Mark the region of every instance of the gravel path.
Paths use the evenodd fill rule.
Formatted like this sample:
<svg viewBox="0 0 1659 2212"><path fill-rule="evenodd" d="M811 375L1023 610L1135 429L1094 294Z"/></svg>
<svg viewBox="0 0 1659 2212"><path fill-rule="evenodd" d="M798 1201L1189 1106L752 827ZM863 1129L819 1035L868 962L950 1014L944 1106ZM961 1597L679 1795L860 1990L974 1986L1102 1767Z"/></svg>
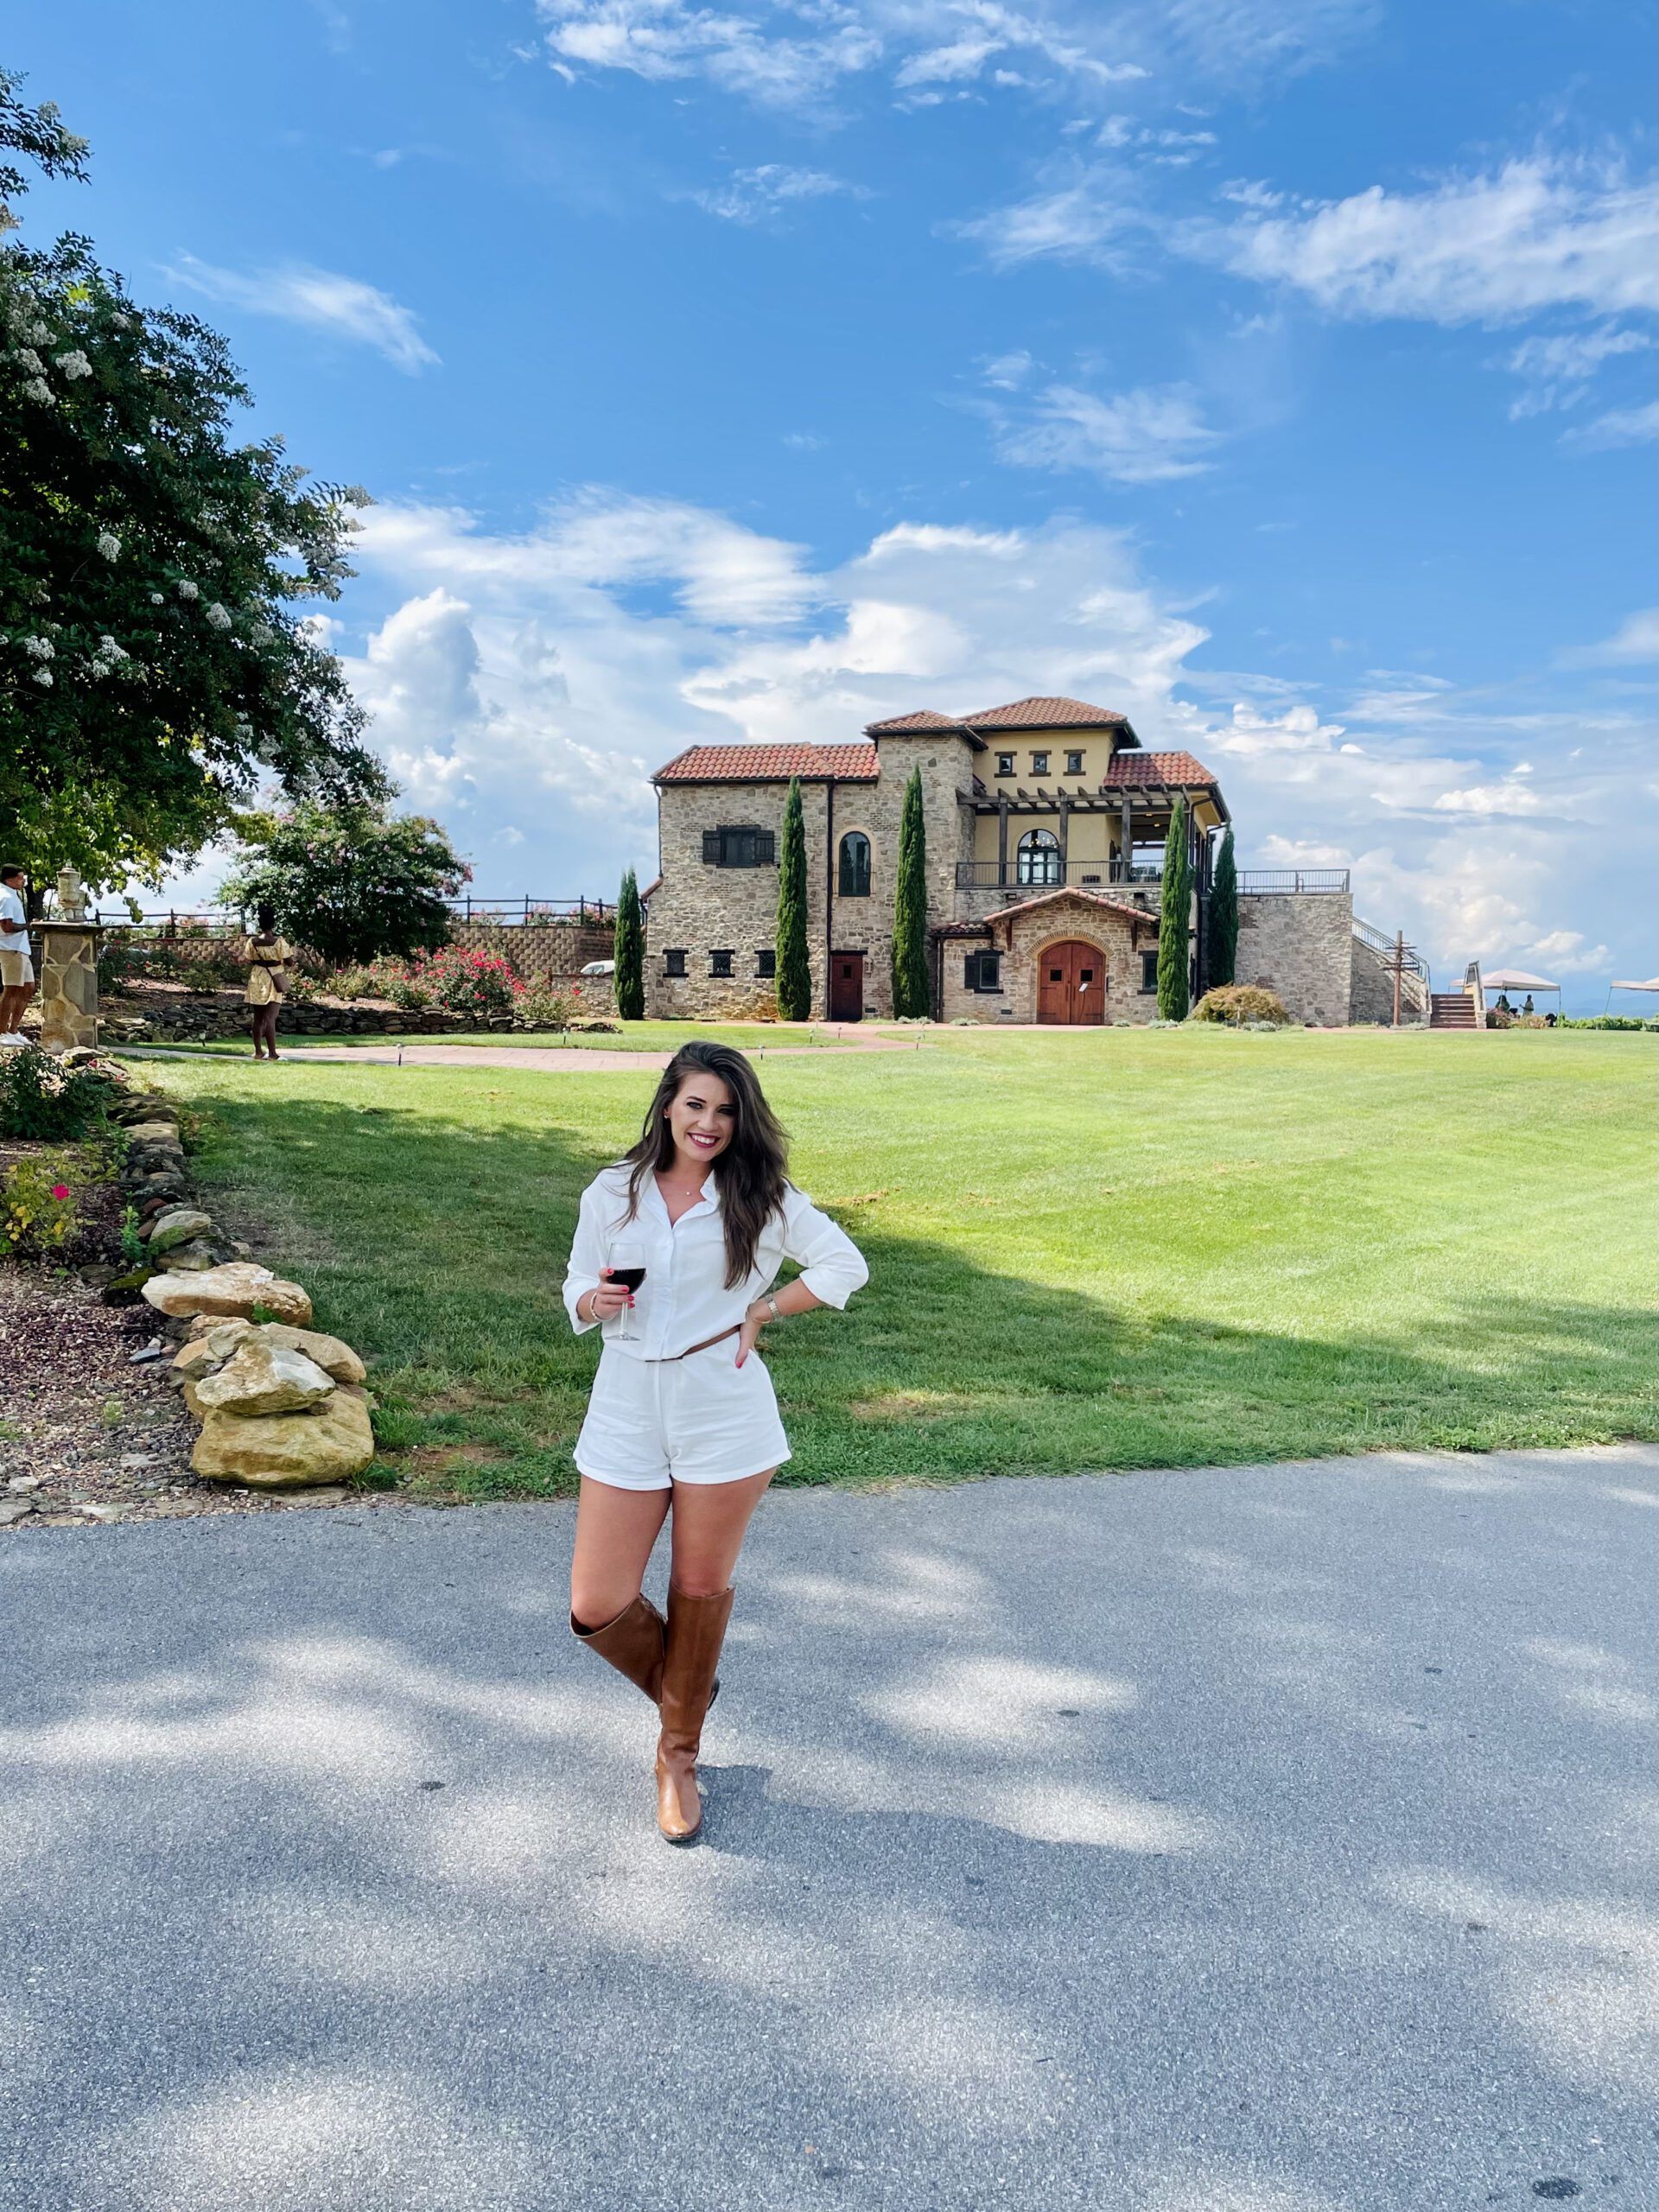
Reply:
<svg viewBox="0 0 1659 2212"><path fill-rule="evenodd" d="M746 1560L709 1755L708 1843L674 1853L652 1833L645 1703L570 1643L562 1599L573 1515L567 1505L262 1516L38 1533L0 1547L8 1663L0 1759L0 2198L5 2212L1394 2212L1564 2201L1635 2209L1652 2203L1652 1577L1659 1453L1633 1447L1566 1454L1412 1457L865 1493L784 1492L766 1503Z"/></svg>

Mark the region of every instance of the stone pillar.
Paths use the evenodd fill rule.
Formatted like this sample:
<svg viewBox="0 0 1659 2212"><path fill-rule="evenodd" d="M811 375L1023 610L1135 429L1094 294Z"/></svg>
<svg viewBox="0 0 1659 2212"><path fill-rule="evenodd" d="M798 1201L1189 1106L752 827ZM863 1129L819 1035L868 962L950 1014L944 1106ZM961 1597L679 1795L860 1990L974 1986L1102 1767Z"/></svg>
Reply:
<svg viewBox="0 0 1659 2212"><path fill-rule="evenodd" d="M35 923L30 931L42 946L40 984L42 1024L41 1041L44 1048L55 1053L97 1044L98 993L96 958L97 929L92 923L77 920Z"/></svg>

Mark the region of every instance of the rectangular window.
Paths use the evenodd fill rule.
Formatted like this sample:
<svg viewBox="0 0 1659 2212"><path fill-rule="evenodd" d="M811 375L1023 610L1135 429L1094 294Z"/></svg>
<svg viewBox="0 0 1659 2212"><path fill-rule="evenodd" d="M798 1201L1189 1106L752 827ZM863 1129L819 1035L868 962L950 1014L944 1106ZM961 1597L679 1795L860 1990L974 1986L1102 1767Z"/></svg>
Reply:
<svg viewBox="0 0 1659 2212"><path fill-rule="evenodd" d="M729 978L733 976L734 952L730 949L711 950L709 973L712 977Z"/></svg>
<svg viewBox="0 0 1659 2212"><path fill-rule="evenodd" d="M964 988L970 992L1001 994L1000 969L1001 954L992 950L967 953L964 962Z"/></svg>
<svg viewBox="0 0 1659 2212"><path fill-rule="evenodd" d="M666 950L664 956L665 977L685 977L688 973L687 961L688 954L685 949Z"/></svg>
<svg viewBox="0 0 1659 2212"><path fill-rule="evenodd" d="M724 825L702 832L702 863L721 868L753 868L776 865L776 833L753 825Z"/></svg>
<svg viewBox="0 0 1659 2212"><path fill-rule="evenodd" d="M1014 753L1010 752L1000 752L995 756L995 774L998 778L1013 776L1015 772Z"/></svg>
<svg viewBox="0 0 1659 2212"><path fill-rule="evenodd" d="M1031 772L1035 776L1045 775L1049 772L1049 753L1046 751L1033 751L1031 755Z"/></svg>
<svg viewBox="0 0 1659 2212"><path fill-rule="evenodd" d="M1141 991L1142 995L1154 994L1157 988L1157 954L1155 950L1141 952Z"/></svg>
<svg viewBox="0 0 1659 2212"><path fill-rule="evenodd" d="M1067 750L1065 757L1067 774L1080 776L1084 774L1084 753L1082 749Z"/></svg>
<svg viewBox="0 0 1659 2212"><path fill-rule="evenodd" d="M776 976L776 948L768 947L757 950L755 975L759 980L773 980Z"/></svg>

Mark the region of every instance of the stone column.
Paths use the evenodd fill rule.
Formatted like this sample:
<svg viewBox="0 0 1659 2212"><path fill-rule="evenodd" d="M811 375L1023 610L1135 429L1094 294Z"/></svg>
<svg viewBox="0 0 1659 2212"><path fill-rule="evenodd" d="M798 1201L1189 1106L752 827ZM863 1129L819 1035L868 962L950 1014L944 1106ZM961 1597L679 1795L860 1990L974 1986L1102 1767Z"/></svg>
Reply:
<svg viewBox="0 0 1659 2212"><path fill-rule="evenodd" d="M95 924L77 920L35 923L30 931L42 946L40 990L42 1018L41 1045L48 1051L59 1053L77 1047L92 1048L97 1042L98 994L96 959L97 933Z"/></svg>

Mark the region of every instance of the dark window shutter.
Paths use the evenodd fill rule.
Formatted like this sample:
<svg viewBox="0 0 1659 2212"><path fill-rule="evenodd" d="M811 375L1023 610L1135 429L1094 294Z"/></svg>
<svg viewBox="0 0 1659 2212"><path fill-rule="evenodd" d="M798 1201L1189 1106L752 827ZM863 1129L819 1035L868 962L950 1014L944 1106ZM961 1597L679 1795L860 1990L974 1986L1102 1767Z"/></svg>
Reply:
<svg viewBox="0 0 1659 2212"><path fill-rule="evenodd" d="M971 991L977 988L978 976L978 956L973 952L964 957L963 985L965 989Z"/></svg>
<svg viewBox="0 0 1659 2212"><path fill-rule="evenodd" d="M721 865L721 832L716 829L705 829L702 833L702 861L705 865Z"/></svg>
<svg viewBox="0 0 1659 2212"><path fill-rule="evenodd" d="M776 861L776 833L771 830L761 830L757 836L757 865L773 865Z"/></svg>

